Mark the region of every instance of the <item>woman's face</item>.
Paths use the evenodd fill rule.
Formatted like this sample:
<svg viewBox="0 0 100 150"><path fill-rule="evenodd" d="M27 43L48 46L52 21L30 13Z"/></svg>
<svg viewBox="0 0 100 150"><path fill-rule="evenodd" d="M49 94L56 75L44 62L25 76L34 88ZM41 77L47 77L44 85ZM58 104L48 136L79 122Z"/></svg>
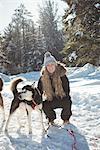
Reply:
<svg viewBox="0 0 100 150"><path fill-rule="evenodd" d="M53 73L55 72L56 66L55 64L48 64L47 67L46 67L48 72L52 74Z"/></svg>

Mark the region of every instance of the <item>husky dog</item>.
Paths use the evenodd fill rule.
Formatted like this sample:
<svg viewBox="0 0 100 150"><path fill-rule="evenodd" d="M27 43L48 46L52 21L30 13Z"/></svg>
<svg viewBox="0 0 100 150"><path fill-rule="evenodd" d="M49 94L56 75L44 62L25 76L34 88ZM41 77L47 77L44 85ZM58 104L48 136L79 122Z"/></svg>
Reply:
<svg viewBox="0 0 100 150"><path fill-rule="evenodd" d="M31 85L27 85L22 88L21 92L18 92L17 87L18 83L22 82L23 80L19 78L20 79L15 79L12 83L11 88L12 94L13 92L14 97L11 104L10 111L7 122L6 121L5 132L9 131L8 130L8 125L11 118L11 117L16 110L16 109L20 108L21 104L23 103L25 105L25 109L27 114L28 120L29 130L29 134L33 133L32 132L31 119L31 114L32 110L37 108L39 111L41 115L41 121L43 129L44 129L43 123L42 108L42 97L38 89L39 88L34 87Z"/></svg>
<svg viewBox="0 0 100 150"><path fill-rule="evenodd" d="M0 108L2 111L3 116L3 120L0 128L2 129L4 125L5 119L5 114L4 107L2 94L1 94L3 86L3 81L0 77Z"/></svg>

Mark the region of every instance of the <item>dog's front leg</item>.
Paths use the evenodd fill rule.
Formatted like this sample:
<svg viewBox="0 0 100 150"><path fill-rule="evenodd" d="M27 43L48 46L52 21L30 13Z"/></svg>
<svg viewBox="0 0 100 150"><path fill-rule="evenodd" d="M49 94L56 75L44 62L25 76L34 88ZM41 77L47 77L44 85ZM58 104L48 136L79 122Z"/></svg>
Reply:
<svg viewBox="0 0 100 150"><path fill-rule="evenodd" d="M12 116L11 113L8 117L8 119L5 126L5 130L3 131L8 132L8 125Z"/></svg>
<svg viewBox="0 0 100 150"><path fill-rule="evenodd" d="M25 127L25 123L23 123L23 119L24 121L23 116L25 115L26 111L25 103L21 102L23 103L20 103L18 113L17 119L19 127L17 131L19 133L21 133L21 129ZM24 115L21 115L22 114Z"/></svg>
<svg viewBox="0 0 100 150"><path fill-rule="evenodd" d="M31 118L32 108L29 106L27 106L26 109L28 122L29 132L29 134L32 134L32 127L31 122L32 124Z"/></svg>
<svg viewBox="0 0 100 150"><path fill-rule="evenodd" d="M4 107L0 108L2 109L2 113L3 117L2 123L0 129L1 131L3 127L5 122L5 114Z"/></svg>
<svg viewBox="0 0 100 150"><path fill-rule="evenodd" d="M42 128L42 134L45 134L46 132L45 127L44 129L43 117L43 111L44 110L40 109L40 115Z"/></svg>

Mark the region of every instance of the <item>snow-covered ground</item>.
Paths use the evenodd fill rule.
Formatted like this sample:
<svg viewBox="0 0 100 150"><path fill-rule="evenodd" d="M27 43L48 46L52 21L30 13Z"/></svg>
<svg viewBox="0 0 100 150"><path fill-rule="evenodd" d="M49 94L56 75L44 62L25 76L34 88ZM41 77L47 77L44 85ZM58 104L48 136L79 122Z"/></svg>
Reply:
<svg viewBox="0 0 100 150"><path fill-rule="evenodd" d="M68 69L67 73L70 83L70 87L71 91L70 93L72 100L73 103L72 108L73 114L70 120L71 124L63 126L60 118L60 114L61 110L60 109L56 109L57 114L57 118L55 121L57 124L62 125L61 127L51 127L48 131L48 136L44 135L42 135L42 131L40 119L39 114L37 111L33 110L32 115L32 135L28 135L28 128L26 115L24 111L20 114L17 112L14 114L12 119L9 125L9 136L8 136L3 132L0 133L0 150L100 150L100 67L95 67L89 64L87 64L83 67L79 68L66 68ZM6 118L7 119L11 102L13 98L13 96L9 88L10 81L14 78L18 76L25 77L26 81L18 86L20 88L25 84L32 84L33 82L38 80L39 76L39 72L30 72L32 73L21 74L14 76L8 76L1 74L0 75L3 78L4 82L4 87L2 93L4 98L4 102ZM20 115L20 119L21 123L25 126L21 129L21 133L17 132L18 128L18 124L17 119ZM46 128L47 126L47 122L44 115L44 124ZM1 117L0 125L2 121L2 113L0 113L0 119Z"/></svg>

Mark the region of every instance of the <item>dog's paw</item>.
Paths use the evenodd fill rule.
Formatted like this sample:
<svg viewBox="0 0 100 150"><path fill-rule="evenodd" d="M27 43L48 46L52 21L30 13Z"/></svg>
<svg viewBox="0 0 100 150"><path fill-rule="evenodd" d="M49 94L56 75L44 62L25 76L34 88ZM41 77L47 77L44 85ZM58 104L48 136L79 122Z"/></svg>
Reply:
<svg viewBox="0 0 100 150"><path fill-rule="evenodd" d="M43 129L42 132L42 136L45 136L47 134L47 130Z"/></svg>
<svg viewBox="0 0 100 150"><path fill-rule="evenodd" d="M29 135L33 134L32 133L31 129L29 132Z"/></svg>
<svg viewBox="0 0 100 150"><path fill-rule="evenodd" d="M6 136L10 135L8 134L8 130L6 129L4 129L4 132Z"/></svg>

